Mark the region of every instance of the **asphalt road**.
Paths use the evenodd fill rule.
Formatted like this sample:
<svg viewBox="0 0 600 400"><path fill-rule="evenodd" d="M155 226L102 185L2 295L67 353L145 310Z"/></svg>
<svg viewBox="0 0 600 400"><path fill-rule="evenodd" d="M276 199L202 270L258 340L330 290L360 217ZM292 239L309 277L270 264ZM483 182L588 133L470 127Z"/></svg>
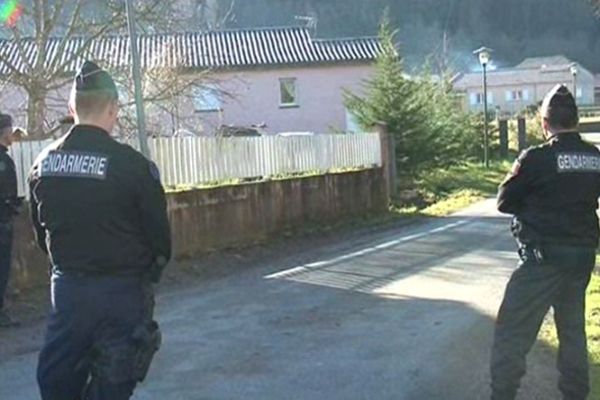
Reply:
<svg viewBox="0 0 600 400"><path fill-rule="evenodd" d="M225 400L244 399L277 400L477 400L489 398L488 363L495 315L507 280L516 263L515 246L508 232L508 220L494 213L492 203L485 202L456 215L401 229L374 232L299 254L291 254L273 263L170 292L159 297L158 318L162 325L165 339L147 382L140 386L134 400ZM32 352L0 360L0 400L38 399L34 376L36 353ZM539 343L529 359L529 371L519 398L523 400L557 400L555 363L549 351Z"/></svg>

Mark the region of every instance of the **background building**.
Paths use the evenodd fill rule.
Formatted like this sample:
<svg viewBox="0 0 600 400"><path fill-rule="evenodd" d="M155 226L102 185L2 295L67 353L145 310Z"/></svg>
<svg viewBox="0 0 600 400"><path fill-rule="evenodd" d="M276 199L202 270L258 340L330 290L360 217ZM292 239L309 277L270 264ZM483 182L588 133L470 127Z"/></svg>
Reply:
<svg viewBox="0 0 600 400"><path fill-rule="evenodd" d="M546 93L556 84L564 84L576 92L578 103L583 106L595 105L595 80L594 75L580 64L572 61L563 56L548 57L528 58L515 67L488 71L488 105L491 110L498 109L502 112L515 113L542 101ZM478 71L457 76L454 81L454 88L465 96L463 103L465 108L473 111L483 111L483 101L482 72ZM573 65L577 67L577 75L573 77L572 70Z"/></svg>

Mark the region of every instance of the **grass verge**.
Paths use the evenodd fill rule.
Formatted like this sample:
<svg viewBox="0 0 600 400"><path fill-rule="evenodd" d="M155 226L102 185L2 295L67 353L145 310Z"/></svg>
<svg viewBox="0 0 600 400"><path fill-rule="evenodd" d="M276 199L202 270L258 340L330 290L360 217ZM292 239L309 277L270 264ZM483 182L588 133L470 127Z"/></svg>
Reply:
<svg viewBox="0 0 600 400"><path fill-rule="evenodd" d="M600 271L597 271L593 274L587 295L586 326L588 341L588 349L590 364L590 374L592 391L589 397L590 400L600 400ZM554 324L549 319L542 329L541 336L542 340L549 344L554 349L558 349L558 340ZM600 266L600 256L597 256L596 264Z"/></svg>
<svg viewBox="0 0 600 400"><path fill-rule="evenodd" d="M594 273L588 293L587 302L587 330L589 350L590 355L592 387L592 393L589 398L592 400L600 400L600 273Z"/></svg>
<svg viewBox="0 0 600 400"><path fill-rule="evenodd" d="M498 186L510 169L510 162L493 162L488 170L479 163L468 162L463 164L443 169L438 169L421 174L417 179L400 181L400 193L395 200L393 211L402 215L411 214L440 217L448 215L483 199L496 195Z"/></svg>

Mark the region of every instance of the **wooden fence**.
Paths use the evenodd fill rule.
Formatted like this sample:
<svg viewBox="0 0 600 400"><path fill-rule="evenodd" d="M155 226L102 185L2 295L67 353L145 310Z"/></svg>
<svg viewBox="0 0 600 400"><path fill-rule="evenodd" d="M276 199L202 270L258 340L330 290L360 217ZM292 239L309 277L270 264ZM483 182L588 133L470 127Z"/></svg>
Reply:
<svg viewBox="0 0 600 400"><path fill-rule="evenodd" d="M378 134L356 134L352 135L323 135L290 137L268 136L253 138L207 138L201 137L179 138L157 138L149 139L149 146L153 160L157 163L165 186L189 186L255 178L267 178L306 173L325 173L348 169L377 167L382 165L380 138ZM40 151L51 142L24 142L15 144L10 150L16 164L20 195L26 195L26 180L28 172ZM137 146L133 140L130 145Z"/></svg>

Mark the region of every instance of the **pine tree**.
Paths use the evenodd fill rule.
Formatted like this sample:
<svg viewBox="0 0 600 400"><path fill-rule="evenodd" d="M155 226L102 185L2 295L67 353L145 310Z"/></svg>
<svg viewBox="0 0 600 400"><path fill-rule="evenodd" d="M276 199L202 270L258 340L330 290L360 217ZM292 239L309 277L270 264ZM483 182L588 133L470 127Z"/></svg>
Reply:
<svg viewBox="0 0 600 400"><path fill-rule="evenodd" d="M389 20L386 16L381 24L380 35L382 51L377 60L373 78L365 82L363 89L363 93L359 94L348 91L345 94L345 102L347 107L357 119L360 125L367 129L382 121L396 138L396 152L399 174L409 174L417 169L423 157L421 153L427 149L427 137L423 136L423 122L421 118L424 110L420 101L415 101L417 97L418 85L412 81L404 74L403 63L395 44L395 33L390 26Z"/></svg>
<svg viewBox="0 0 600 400"><path fill-rule="evenodd" d="M364 84L363 93L345 92L345 105L354 115L363 128L367 130L378 123L385 123L396 142L397 169L399 174L415 178L420 173L432 168L459 163L478 156L481 148L481 134L475 117L462 111L452 91L451 85L444 75L441 79L434 79L426 67L421 76L408 77L403 71L403 63L394 41L395 33L391 30L388 18L384 18L380 33L380 39L383 50L377 60L374 76Z"/></svg>

